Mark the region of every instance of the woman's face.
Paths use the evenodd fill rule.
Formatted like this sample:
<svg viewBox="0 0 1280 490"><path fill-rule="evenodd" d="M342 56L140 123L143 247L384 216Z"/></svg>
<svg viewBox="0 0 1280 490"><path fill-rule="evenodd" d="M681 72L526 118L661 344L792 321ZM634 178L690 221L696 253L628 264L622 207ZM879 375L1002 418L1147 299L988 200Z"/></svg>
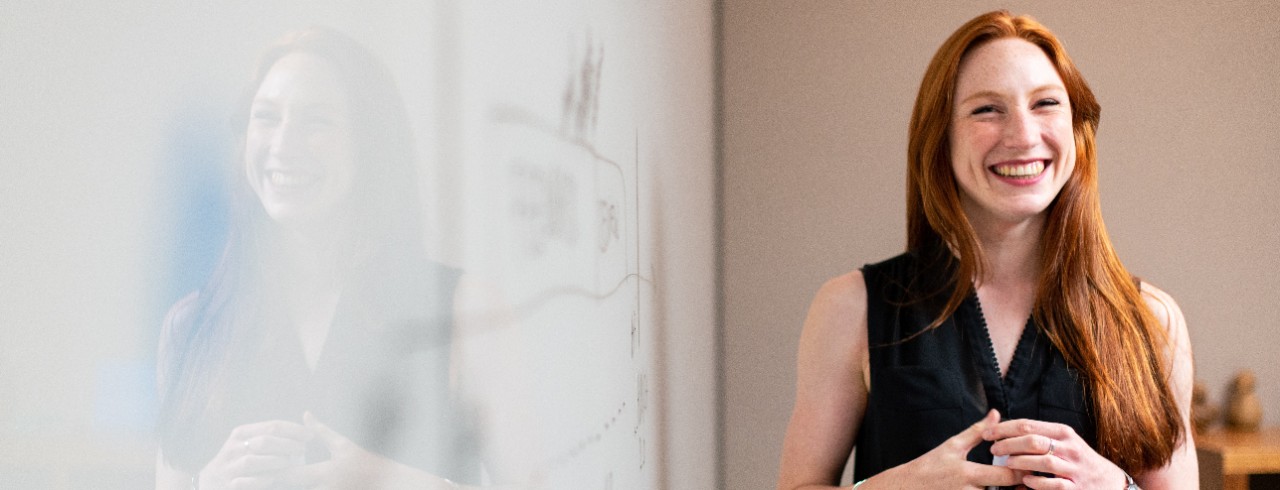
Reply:
<svg viewBox="0 0 1280 490"><path fill-rule="evenodd" d="M1042 49L1022 39L1008 38L985 43L967 54L960 64L955 96L955 105L949 133L952 168L960 189L962 204L971 221L1017 223L1038 216L1046 210L1073 171L1076 158L1070 101L1060 76Z"/></svg>
<svg viewBox="0 0 1280 490"><path fill-rule="evenodd" d="M333 66L321 57L306 53L291 53L277 60L262 81L252 101L246 139L245 158L247 178L267 214L276 222L284 225L313 227L330 223L350 193L354 179L355 167L349 110L344 91Z"/></svg>

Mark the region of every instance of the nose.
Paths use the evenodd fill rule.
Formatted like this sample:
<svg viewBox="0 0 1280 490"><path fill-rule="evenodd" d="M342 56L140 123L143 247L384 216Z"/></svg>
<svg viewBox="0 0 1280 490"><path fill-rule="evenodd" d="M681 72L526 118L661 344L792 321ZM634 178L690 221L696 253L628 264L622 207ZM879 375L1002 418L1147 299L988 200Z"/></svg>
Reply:
<svg viewBox="0 0 1280 490"><path fill-rule="evenodd" d="M304 153L308 144L309 132L303 124L286 117L276 126L271 139L271 154L275 157L290 157L300 155Z"/></svg>
<svg viewBox="0 0 1280 490"><path fill-rule="evenodd" d="M1024 109L1011 111L1004 128L1002 142L1007 148L1021 149L1032 148L1041 141L1041 129L1039 123L1030 111Z"/></svg>

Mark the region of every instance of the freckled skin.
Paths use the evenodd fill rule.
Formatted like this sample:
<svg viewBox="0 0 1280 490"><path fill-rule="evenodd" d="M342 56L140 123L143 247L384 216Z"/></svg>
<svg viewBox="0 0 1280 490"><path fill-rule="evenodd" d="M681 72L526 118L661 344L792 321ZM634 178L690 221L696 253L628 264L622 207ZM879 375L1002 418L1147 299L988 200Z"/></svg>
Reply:
<svg viewBox="0 0 1280 490"><path fill-rule="evenodd" d="M1050 204L1073 171L1076 157L1069 99L1060 77L1048 58L1039 47L1020 39L1001 39L978 46L962 60L957 80L956 103L949 135L952 167L961 191L962 203L968 216L977 221L1021 222L1037 218ZM990 169L997 163L1022 162L1036 159L1048 160L1043 176L1032 185L1014 185L1004 180Z"/></svg>

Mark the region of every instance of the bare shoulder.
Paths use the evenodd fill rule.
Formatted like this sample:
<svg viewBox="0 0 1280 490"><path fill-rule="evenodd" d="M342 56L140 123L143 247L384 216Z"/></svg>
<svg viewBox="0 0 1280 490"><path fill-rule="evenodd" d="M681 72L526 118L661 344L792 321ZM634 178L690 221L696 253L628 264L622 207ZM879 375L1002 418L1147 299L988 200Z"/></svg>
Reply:
<svg viewBox="0 0 1280 490"><path fill-rule="evenodd" d="M1140 287L1141 294L1148 308L1160 323L1166 327L1172 337L1185 336L1186 326L1185 319L1181 310L1172 296L1149 282L1142 281Z"/></svg>
<svg viewBox="0 0 1280 490"><path fill-rule="evenodd" d="M1170 380L1181 403L1185 405L1189 404L1194 375L1193 357L1187 325L1179 306L1169 294L1153 285L1144 281L1141 285L1141 292L1146 305L1167 330L1166 354L1171 367Z"/></svg>
<svg viewBox="0 0 1280 490"><path fill-rule="evenodd" d="M171 345L182 342L189 333L195 320L199 295L198 291L189 294L180 299L171 306L166 314L162 324L159 339L159 352L163 358Z"/></svg>
<svg viewBox="0 0 1280 490"><path fill-rule="evenodd" d="M825 282L818 291L815 297L814 304L833 308L835 313L850 313L850 309L865 310L866 296L866 287L862 272L855 269Z"/></svg>
<svg viewBox="0 0 1280 490"><path fill-rule="evenodd" d="M860 340L865 341L866 321L866 288L862 272L857 269L825 281L815 295L805 325L806 335L815 334L827 340L844 340L841 345L847 345L851 342L856 343Z"/></svg>
<svg viewBox="0 0 1280 490"><path fill-rule="evenodd" d="M162 324L157 349L157 382L160 387L164 387L167 380L168 368L178 355L176 351L179 345L183 345L185 337L189 334L197 306L198 292L192 292L176 302L169 309Z"/></svg>
<svg viewBox="0 0 1280 490"><path fill-rule="evenodd" d="M1181 414L1184 436L1175 450L1170 461L1166 466L1137 477L1142 488L1195 488L1187 483L1198 481L1198 464L1190 418L1194 377L1193 356L1186 321L1178 305L1171 295L1144 280L1139 287L1146 306L1168 331L1166 350L1169 369L1167 382Z"/></svg>
<svg viewBox="0 0 1280 490"><path fill-rule="evenodd" d="M162 339L167 338L176 333L175 330L180 330L190 324L194 315L199 292L193 292L180 299L172 305L166 314L162 328Z"/></svg>
<svg viewBox="0 0 1280 490"><path fill-rule="evenodd" d="M800 338L799 361L802 376L808 373L823 377L838 373L855 375L863 371L862 367L866 359L867 341L866 288L861 270L855 270L828 280L818 289L810 306Z"/></svg>
<svg viewBox="0 0 1280 490"><path fill-rule="evenodd" d="M841 470L847 461L865 411L868 389L865 383L866 337L866 288L862 273L855 270L826 281L814 295L800 338L797 362L797 379L795 404L784 441L778 488L795 488L816 483L831 485L839 481Z"/></svg>

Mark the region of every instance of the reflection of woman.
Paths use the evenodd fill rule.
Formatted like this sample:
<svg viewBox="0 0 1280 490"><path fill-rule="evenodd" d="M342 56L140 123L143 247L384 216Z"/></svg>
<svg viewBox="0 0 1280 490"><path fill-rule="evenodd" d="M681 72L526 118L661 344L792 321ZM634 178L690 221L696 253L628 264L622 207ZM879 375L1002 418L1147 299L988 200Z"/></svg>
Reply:
<svg viewBox="0 0 1280 490"><path fill-rule="evenodd" d="M159 488L380 488L380 484L404 483L414 488L450 488L447 478L473 477L473 464L449 390L449 349L457 271L424 259L420 206L407 117L387 70L360 45L329 29L309 29L288 36L265 53L244 107L243 160L236 168L233 225L221 263L206 285L171 308L160 343L161 443L158 478Z"/></svg>
<svg viewBox="0 0 1280 490"><path fill-rule="evenodd" d="M1197 488L1197 465L1188 419L1192 374L1186 326L1176 305L1167 294L1130 276L1111 247L1100 216L1094 136L1101 112L1097 101L1057 39L1035 20L994 11L971 20L944 42L927 69L911 120L908 168L908 248L905 254L828 281L815 297L800 343L797 400L785 441L779 488L829 488L837 483L849 452L856 447L854 474L861 488L974 488L1021 485L1039 489L1123 489L1139 484L1144 488Z"/></svg>

